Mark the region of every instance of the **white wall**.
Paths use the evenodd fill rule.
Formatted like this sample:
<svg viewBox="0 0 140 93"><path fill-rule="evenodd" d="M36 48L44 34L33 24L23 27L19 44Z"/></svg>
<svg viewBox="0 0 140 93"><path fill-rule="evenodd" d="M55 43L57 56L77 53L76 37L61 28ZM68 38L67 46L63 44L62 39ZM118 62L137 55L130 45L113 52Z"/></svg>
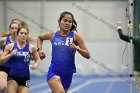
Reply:
<svg viewBox="0 0 140 93"><path fill-rule="evenodd" d="M127 20L125 17L125 9L127 6L127 2L125 1L75 1L57 1L59 2L51 1L43 2L35 1L37 2L25 1L13 1L8 3L7 8L8 12L7 23L11 23L10 22L12 18L19 18L25 20L29 25L30 31L30 35L34 37L35 38L43 31L40 29L44 27L43 32L47 30L48 29L54 31L58 30L58 19L61 12L65 11L69 11L73 13L78 24L78 30L79 34L83 37L86 44L91 54L91 57L96 59L104 64L109 66L119 72L120 72L122 63L122 54L126 43L120 40L115 27L116 26L116 22L118 19L122 20L123 24L124 33L127 34L126 30L127 28L126 24ZM107 72L105 69L98 64L95 64L89 60L82 58L77 52L76 57L76 64L78 73L85 75L89 75L94 73L95 72L103 74ZM50 63L51 57L51 46L49 42L45 42L43 47L46 52L46 59L42 61L41 65L40 67L46 71ZM129 56L129 45L128 45L125 53L123 59L124 57L124 63L127 64L129 60L128 58ZM40 73L36 71L36 73L38 73L39 74ZM94 71L94 69L98 70Z"/></svg>
<svg viewBox="0 0 140 93"><path fill-rule="evenodd" d="M1 20L0 25L0 35L3 31L4 33L4 13L3 9L4 9L2 5L2 2L0 2L0 22Z"/></svg>

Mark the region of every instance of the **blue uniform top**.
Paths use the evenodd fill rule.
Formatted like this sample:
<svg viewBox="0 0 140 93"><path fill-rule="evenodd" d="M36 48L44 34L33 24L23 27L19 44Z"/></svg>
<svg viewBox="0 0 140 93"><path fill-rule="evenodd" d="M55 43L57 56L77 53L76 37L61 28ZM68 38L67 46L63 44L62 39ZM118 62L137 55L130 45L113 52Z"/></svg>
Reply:
<svg viewBox="0 0 140 93"><path fill-rule="evenodd" d="M62 36L60 35L60 31L57 31L54 36L51 43L52 43L52 58L50 68L51 68L56 71L58 72L69 73L74 73L76 72L75 61L75 54L76 50L69 47L68 43L69 41L74 43L74 32L70 32L67 36Z"/></svg>
<svg viewBox="0 0 140 93"><path fill-rule="evenodd" d="M3 66L8 67L10 68L11 66L11 62L9 60L3 64ZM4 46L8 45L8 44L12 43L10 39L10 36L7 36L5 45Z"/></svg>
<svg viewBox="0 0 140 93"><path fill-rule="evenodd" d="M16 55L13 56L9 59L12 63L12 67L10 71L10 75L14 76L19 77L29 76L30 75L29 68L30 58L29 43L26 43L25 47L21 49L19 49L16 42L14 42L14 47L12 48L17 50L17 51Z"/></svg>

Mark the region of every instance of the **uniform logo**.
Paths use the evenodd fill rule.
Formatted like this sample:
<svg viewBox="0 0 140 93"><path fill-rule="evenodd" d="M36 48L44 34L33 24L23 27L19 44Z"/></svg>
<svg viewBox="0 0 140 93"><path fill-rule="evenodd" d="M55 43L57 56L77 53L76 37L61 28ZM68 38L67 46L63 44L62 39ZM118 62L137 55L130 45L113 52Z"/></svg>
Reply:
<svg viewBox="0 0 140 93"><path fill-rule="evenodd" d="M71 42L73 42L73 38L66 38L66 40L65 45L68 46L69 46L69 42L73 43Z"/></svg>
<svg viewBox="0 0 140 93"><path fill-rule="evenodd" d="M30 80L27 80L26 83L26 87L30 88L29 87Z"/></svg>
<svg viewBox="0 0 140 93"><path fill-rule="evenodd" d="M15 54L18 56L24 56L24 61L26 62L30 61L30 53L28 52L23 52L19 51Z"/></svg>

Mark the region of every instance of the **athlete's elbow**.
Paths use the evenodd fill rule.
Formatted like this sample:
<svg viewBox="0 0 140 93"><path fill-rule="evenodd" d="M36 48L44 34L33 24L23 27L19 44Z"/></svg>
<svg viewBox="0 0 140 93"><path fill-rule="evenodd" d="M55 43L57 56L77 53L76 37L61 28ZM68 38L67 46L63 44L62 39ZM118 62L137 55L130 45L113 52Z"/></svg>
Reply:
<svg viewBox="0 0 140 93"><path fill-rule="evenodd" d="M40 35L39 37L38 35L37 40L38 42L42 42L43 40Z"/></svg>
<svg viewBox="0 0 140 93"><path fill-rule="evenodd" d="M90 57L90 55L85 58L89 59Z"/></svg>
<svg viewBox="0 0 140 93"><path fill-rule="evenodd" d="M88 60L90 57L90 53L88 53L90 52L86 53L83 57L87 58Z"/></svg>
<svg viewBox="0 0 140 93"><path fill-rule="evenodd" d="M89 53L86 57L88 60L90 58L90 54Z"/></svg>

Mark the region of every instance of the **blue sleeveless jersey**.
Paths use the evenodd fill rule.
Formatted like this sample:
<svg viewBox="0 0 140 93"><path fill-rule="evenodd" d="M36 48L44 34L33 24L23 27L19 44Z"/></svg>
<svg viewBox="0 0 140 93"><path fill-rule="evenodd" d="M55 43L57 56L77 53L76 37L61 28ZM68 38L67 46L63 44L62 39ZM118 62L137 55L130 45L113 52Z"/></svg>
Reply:
<svg viewBox="0 0 140 93"><path fill-rule="evenodd" d="M12 43L10 39L10 36L7 36L5 46L8 44Z"/></svg>
<svg viewBox="0 0 140 93"><path fill-rule="evenodd" d="M3 64L3 66L8 67L10 68L11 66L11 62L9 60ZM12 43L10 39L10 36L7 36L5 45L4 46L8 45L8 44Z"/></svg>
<svg viewBox="0 0 140 93"><path fill-rule="evenodd" d="M12 48L17 50L17 51L16 55L13 56L8 60L12 62L12 67L10 71L10 75L14 76L19 77L29 76L30 75L29 68L30 58L29 43L26 43L25 47L23 49L19 49L16 42L14 42L14 47Z"/></svg>
<svg viewBox="0 0 140 93"><path fill-rule="evenodd" d="M74 73L76 72L75 61L75 54L76 50L69 47L68 43L69 41L74 43L74 32L70 32L67 36L61 36L59 31L57 31L54 36L51 43L52 43L52 58L50 67L53 71L54 70L58 72L69 73Z"/></svg>

